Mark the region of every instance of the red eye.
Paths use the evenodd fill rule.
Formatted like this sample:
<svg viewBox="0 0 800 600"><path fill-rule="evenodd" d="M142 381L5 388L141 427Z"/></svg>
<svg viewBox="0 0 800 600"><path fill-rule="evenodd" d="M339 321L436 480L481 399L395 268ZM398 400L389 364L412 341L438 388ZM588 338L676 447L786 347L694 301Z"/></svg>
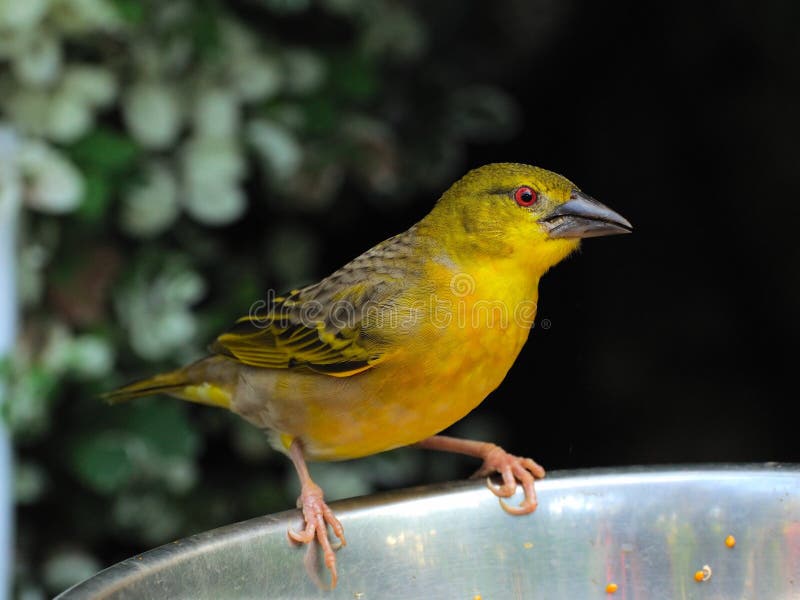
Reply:
<svg viewBox="0 0 800 600"><path fill-rule="evenodd" d="M536 191L535 191L529 187L524 186L515 190L514 197L518 205L525 207L529 207L536 203L538 197Z"/></svg>

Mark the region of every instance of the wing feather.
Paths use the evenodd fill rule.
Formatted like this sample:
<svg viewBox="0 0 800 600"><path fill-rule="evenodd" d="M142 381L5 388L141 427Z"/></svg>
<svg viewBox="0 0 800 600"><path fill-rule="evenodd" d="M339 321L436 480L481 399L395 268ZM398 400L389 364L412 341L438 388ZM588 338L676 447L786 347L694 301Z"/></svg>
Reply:
<svg viewBox="0 0 800 600"><path fill-rule="evenodd" d="M375 320L365 318L368 306L378 310L390 310L408 292L410 277L408 267L413 266L413 229L389 239L368 251L321 282L273 299L262 311L242 317L227 331L218 337L211 347L212 352L228 356L248 366L276 369L304 369L338 377L348 377L366 371L386 358L389 345L386 334L371 323Z"/></svg>

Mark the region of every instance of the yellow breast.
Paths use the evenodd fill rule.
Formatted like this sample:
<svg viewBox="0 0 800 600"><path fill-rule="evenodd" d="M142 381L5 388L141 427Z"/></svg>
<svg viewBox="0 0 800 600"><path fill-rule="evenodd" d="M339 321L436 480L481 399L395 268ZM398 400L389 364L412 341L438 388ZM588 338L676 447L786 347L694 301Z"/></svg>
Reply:
<svg viewBox="0 0 800 600"><path fill-rule="evenodd" d="M400 336L386 359L375 367L352 377L337 379L315 374L278 373L270 408L272 419L284 445L297 436L303 440L309 457L318 460L335 460L355 458L414 443L441 431L470 412L502 381L526 340L536 312L536 282L527 277L499 276L490 263L470 272L456 270L446 265L430 264L428 278L436 283L436 291L429 297L414 299L415 305L428 307L419 312L421 319Z"/></svg>

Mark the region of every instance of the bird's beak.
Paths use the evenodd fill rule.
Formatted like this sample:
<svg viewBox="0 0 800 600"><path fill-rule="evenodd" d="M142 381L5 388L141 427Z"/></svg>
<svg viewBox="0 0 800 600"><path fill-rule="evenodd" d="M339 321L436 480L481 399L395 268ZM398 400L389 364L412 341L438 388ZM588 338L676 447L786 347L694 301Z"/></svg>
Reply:
<svg viewBox="0 0 800 600"><path fill-rule="evenodd" d="M539 220L551 238L586 238L628 233L632 231L631 223L614 211L577 189L573 189L569 200Z"/></svg>

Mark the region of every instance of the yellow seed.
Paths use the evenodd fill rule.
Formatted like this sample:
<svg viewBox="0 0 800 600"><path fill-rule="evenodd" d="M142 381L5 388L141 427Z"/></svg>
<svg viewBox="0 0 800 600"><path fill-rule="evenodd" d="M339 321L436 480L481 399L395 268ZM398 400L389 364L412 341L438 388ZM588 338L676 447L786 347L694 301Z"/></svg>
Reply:
<svg viewBox="0 0 800 600"><path fill-rule="evenodd" d="M702 581L708 581L712 575L712 571L710 565L704 565L701 570L695 572L694 577L695 581L701 582Z"/></svg>
<svg viewBox="0 0 800 600"><path fill-rule="evenodd" d="M482 596L479 594L477 594L473 596L473 600L482 600Z"/></svg>
<svg viewBox="0 0 800 600"><path fill-rule="evenodd" d="M606 593L611 594L615 593L618 589L618 585L616 583L612 582L606 586Z"/></svg>
<svg viewBox="0 0 800 600"><path fill-rule="evenodd" d="M732 548L736 545L736 540L734 536L732 535L728 535L725 540L725 544L728 548Z"/></svg>

